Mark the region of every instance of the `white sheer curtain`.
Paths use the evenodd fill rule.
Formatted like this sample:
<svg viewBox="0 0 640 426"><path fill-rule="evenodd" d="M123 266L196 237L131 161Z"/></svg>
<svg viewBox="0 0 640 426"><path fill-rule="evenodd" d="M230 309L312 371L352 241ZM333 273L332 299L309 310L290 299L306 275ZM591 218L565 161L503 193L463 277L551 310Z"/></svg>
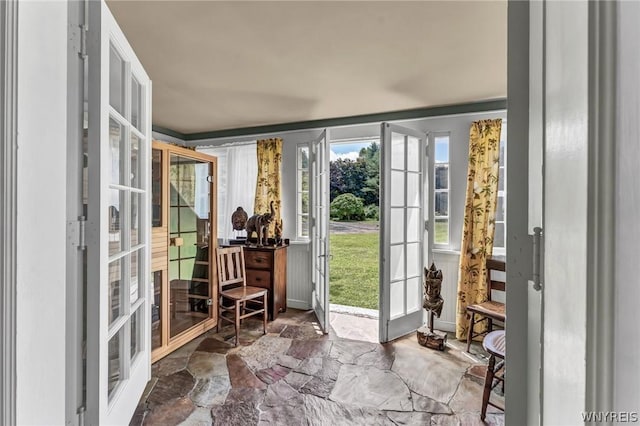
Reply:
<svg viewBox="0 0 640 426"><path fill-rule="evenodd" d="M218 238L235 238L231 220L231 216L240 205L250 217L253 213L257 175L257 165L256 142L235 145L216 147L199 148L196 150L218 158L218 177L217 181L218 201Z"/></svg>

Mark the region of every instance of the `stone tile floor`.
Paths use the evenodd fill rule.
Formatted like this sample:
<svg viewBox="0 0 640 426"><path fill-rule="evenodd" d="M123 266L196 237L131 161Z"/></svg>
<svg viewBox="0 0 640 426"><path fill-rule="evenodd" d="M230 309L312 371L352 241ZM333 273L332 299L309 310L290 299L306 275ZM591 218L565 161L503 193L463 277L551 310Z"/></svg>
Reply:
<svg viewBox="0 0 640 426"><path fill-rule="evenodd" d="M463 354L463 342L452 342L444 353L418 346L415 334L384 344L353 340L358 332L349 333L348 319L332 314L331 321L340 332L331 329L327 336L321 333L313 312L290 309L268 325L267 335L262 335L262 322L248 319L243 324L238 348L233 347L234 334L232 326L223 327L217 335L214 329L152 365L152 377L132 420L131 425L392 425L504 425L504 415L491 407L485 424L479 419L485 364ZM503 402L501 397L494 392L491 400ZM357 330L360 319L353 319L352 327Z"/></svg>

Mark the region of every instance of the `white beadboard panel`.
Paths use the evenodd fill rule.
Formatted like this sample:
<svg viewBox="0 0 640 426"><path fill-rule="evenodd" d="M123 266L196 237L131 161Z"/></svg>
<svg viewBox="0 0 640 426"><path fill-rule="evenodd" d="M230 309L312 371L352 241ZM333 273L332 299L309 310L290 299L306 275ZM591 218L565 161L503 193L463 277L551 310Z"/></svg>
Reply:
<svg viewBox="0 0 640 426"><path fill-rule="evenodd" d="M312 289L311 274L310 251L311 245L307 242L292 242L287 251L287 306L291 308L300 309L311 309L312 305Z"/></svg>
<svg viewBox="0 0 640 426"><path fill-rule="evenodd" d="M441 291L441 295L444 300L443 309L440 318L436 318L434 326L438 330L454 332L455 330L456 307L457 299L457 288L459 272L459 262L460 256L458 252L450 251L434 251L434 260L436 267L442 271L443 275L443 279Z"/></svg>

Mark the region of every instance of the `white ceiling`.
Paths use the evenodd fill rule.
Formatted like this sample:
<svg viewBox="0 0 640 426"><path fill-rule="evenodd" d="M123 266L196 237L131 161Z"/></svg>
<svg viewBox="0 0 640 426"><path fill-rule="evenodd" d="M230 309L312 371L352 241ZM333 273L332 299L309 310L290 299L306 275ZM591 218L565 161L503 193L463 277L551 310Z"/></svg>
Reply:
<svg viewBox="0 0 640 426"><path fill-rule="evenodd" d="M306 2L132 1L108 1L109 6L153 81L153 123L185 134L189 133L349 116L470 102L506 97L507 1L476 1Z"/></svg>

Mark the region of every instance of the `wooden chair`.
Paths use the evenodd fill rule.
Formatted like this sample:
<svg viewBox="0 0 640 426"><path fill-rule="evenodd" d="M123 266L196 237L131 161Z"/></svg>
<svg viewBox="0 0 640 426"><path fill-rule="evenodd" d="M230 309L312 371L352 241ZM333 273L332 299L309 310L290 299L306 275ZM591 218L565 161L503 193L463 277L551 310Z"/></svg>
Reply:
<svg viewBox="0 0 640 426"><path fill-rule="evenodd" d="M491 391L501 382L503 393L504 391L505 367L505 350L506 346L504 330L497 330L488 334L483 341L483 346L490 356L486 372L481 411L481 420L484 421L486 416L488 405L490 405L504 411L504 407L490 401ZM496 359L500 359L500 361L496 363Z"/></svg>
<svg viewBox="0 0 640 426"><path fill-rule="evenodd" d="M257 287L247 286L245 269L244 254L242 246L223 248L217 248L217 265L219 284L219 317L217 331L221 320L233 323L235 327L235 343L237 347L241 320L254 315L263 314L263 333L266 333L266 327L268 311L267 297L268 289ZM224 316L226 312L232 312L234 317ZM252 302L248 308L247 301Z"/></svg>
<svg viewBox="0 0 640 426"><path fill-rule="evenodd" d="M470 321L467 339L467 347L466 351L469 352L472 339L475 337L493 330L493 320L504 322L506 321L506 308L504 303L491 300L493 290L505 292L506 282L493 279L492 275L492 271L506 272L505 261L491 258L487 258L486 263L486 278L488 286L488 300L484 302L467 306L467 313L470 314ZM487 321L489 329L485 332L474 333L474 325L483 321ZM476 315L480 315L482 317L476 320Z"/></svg>

